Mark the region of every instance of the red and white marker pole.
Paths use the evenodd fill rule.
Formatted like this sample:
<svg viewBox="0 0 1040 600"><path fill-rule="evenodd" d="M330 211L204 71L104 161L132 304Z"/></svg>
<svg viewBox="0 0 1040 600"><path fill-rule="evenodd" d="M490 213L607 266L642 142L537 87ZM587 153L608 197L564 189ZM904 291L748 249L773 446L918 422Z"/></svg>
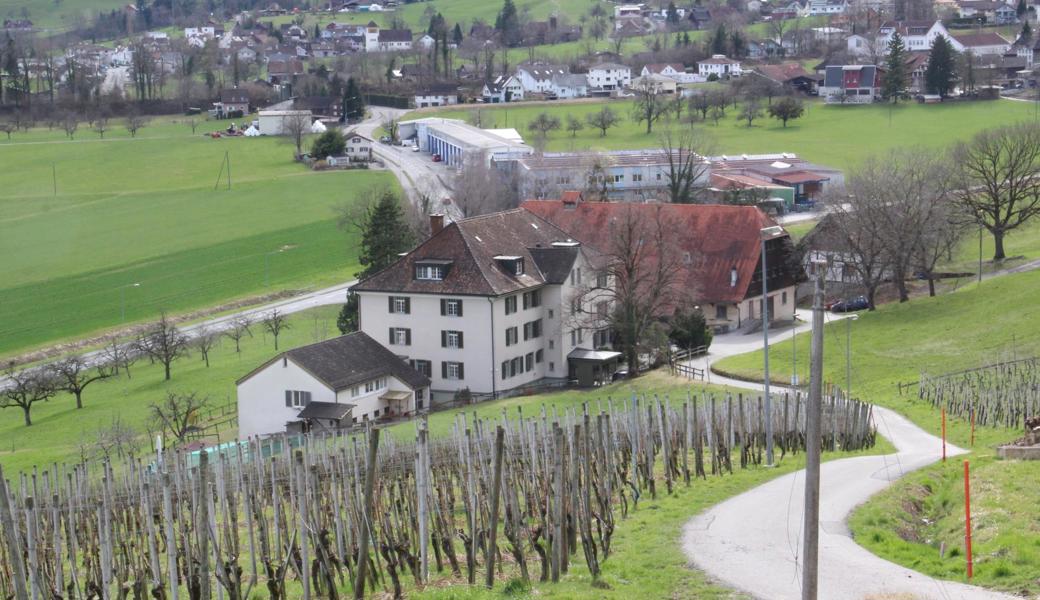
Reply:
<svg viewBox="0 0 1040 600"><path fill-rule="evenodd" d="M969 461L964 459L964 481L965 503L965 512L966 516L965 527L965 533L967 569L967 578L971 579L973 574L972 538L971 515L970 492L970 476Z"/></svg>

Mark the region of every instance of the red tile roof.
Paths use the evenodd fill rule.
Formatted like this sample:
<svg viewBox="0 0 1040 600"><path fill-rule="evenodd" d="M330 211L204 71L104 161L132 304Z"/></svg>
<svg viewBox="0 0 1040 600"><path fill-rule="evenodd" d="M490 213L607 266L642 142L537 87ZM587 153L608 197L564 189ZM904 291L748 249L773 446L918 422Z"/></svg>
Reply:
<svg viewBox="0 0 1040 600"><path fill-rule="evenodd" d="M622 211L632 210L649 212L659 210L665 211L664 218L688 234L679 242L683 251L690 253L692 259L687 275L688 286L696 290L699 301L735 303L759 292L751 288L752 282L757 280L760 251L760 229L777 224L756 207L719 205L610 203L582 202L565 206L562 201L526 200L521 207L549 221L577 240L602 252L608 252L612 242L612 223ZM784 287L795 284L797 275L787 267L779 268L770 277L770 287ZM773 243L788 253L792 246L786 234ZM731 286L731 271L734 267L737 272L736 284Z"/></svg>

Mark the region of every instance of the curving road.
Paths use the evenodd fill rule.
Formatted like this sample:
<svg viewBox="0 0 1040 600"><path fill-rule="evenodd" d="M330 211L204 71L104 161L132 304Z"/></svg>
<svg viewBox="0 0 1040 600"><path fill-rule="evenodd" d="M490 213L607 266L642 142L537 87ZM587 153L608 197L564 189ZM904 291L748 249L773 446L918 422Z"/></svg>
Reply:
<svg viewBox="0 0 1040 600"><path fill-rule="evenodd" d="M941 441L891 410L875 406L874 417L880 433L896 446L897 454L849 458L823 463L821 470L820 559L819 598L849 600L1012 600L1012 596L958 583L934 579L878 557L854 542L845 522L852 510L905 474L941 459ZM801 538L805 470L770 481L715 506L687 522L682 533L682 549L690 563L723 583L759 598L774 600L801 599ZM755 336L734 335L733 339L721 344L713 343L712 350L726 354L746 351ZM761 390L761 385L712 375L712 383ZM950 455L964 454L964 450L948 444L947 451Z"/></svg>

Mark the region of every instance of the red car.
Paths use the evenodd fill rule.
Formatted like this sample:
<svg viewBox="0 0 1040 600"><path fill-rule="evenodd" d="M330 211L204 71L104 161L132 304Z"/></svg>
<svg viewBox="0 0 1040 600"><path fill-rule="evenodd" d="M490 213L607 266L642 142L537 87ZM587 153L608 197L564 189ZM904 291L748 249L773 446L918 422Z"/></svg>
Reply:
<svg viewBox="0 0 1040 600"><path fill-rule="evenodd" d="M433 154L432 157L432 161L435 162L441 162L442 158L440 154Z"/></svg>

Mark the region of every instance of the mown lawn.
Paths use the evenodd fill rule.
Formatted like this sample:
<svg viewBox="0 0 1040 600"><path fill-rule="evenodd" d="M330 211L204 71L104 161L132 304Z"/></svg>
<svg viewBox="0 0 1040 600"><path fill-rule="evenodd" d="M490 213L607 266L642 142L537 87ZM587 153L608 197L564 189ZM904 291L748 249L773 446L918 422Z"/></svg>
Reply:
<svg viewBox="0 0 1040 600"><path fill-rule="evenodd" d="M793 152L811 161L845 170L854 166L870 155L894 148L919 145L940 150L983 129L1034 118L1034 107L1027 102L999 101L921 105L915 104L855 106L825 105L818 101L807 101L805 116L783 127L780 122L764 117L749 128L737 120L737 112L730 107L717 127L713 123L676 126L691 127L706 138L709 149L726 154ZM582 119L608 105L624 119L602 138L599 131L587 127L574 136L562 129L548 135L545 146L548 151L574 151L661 147L660 133L666 129L666 123L660 122L648 136L644 125L633 121L631 101L605 101L598 103L533 105L487 106L412 113L404 118L436 115L476 122L478 110L481 127L515 127L530 142L538 141L527 125L542 111L557 115L564 124L568 114Z"/></svg>
<svg viewBox="0 0 1040 600"><path fill-rule="evenodd" d="M133 322L154 317L162 310L177 312L219 304L227 300L283 290L313 287L350 279L358 269L354 238L335 227L335 206L351 201L371 185L397 185L389 173L368 171L314 173L292 161L292 146L274 138L208 138L202 131L225 128L228 122L206 122L194 136L183 118L157 120L132 139L116 120L103 140L85 127L71 142L60 131L41 128L0 143L0 255L8 258L0 264L0 355L118 325L124 320ZM231 164L231 189L227 190L226 175L216 187L226 152Z"/></svg>
<svg viewBox="0 0 1040 600"><path fill-rule="evenodd" d="M26 17L33 21L34 27L40 28L61 30L76 26L89 24L99 11L108 11L121 5L118 0L59 0L55 1L27 0L0 0L0 21L7 18L21 19Z"/></svg>
<svg viewBox="0 0 1040 600"><path fill-rule="evenodd" d="M900 396L896 383L917 382L921 370L933 375L1037 354L1040 345L1040 308L1035 301L1040 271L998 277L934 298L916 298L909 303L884 305L874 312L860 313L858 321L851 323L852 389L855 395L902 412L926 430L938 435L942 426L939 412L916 398L916 387ZM960 458L930 467L898 484L858 510L851 523L856 540L881 556L938 577L964 580L962 463ZM1029 483L1040 480L1040 463L995 461L994 446L1020 436L1022 432L979 427L973 453L967 456L974 466L972 499L976 517L976 576L973 582L1015 592L1040 593L1040 528L1040 507ZM836 322L825 327L825 379L845 388L846 322ZM761 377L762 351L724 359L714 365L718 370L744 377ZM788 380L792 361L790 340L770 346L771 371L777 380ZM970 446L970 425L961 419L950 419L947 427L950 441L965 448ZM797 340L799 374L808 380L809 335L801 334ZM947 547L945 558L940 558L940 546Z"/></svg>

